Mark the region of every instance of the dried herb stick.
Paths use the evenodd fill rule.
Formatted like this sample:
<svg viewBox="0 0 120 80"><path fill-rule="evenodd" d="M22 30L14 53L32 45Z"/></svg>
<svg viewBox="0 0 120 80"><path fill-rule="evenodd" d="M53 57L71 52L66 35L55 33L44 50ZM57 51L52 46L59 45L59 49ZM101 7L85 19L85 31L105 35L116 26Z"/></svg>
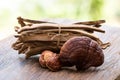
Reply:
<svg viewBox="0 0 120 80"><path fill-rule="evenodd" d="M49 22L40 20L35 20L25 19L21 17L17 17L19 25L20 23L20 28L19 26L15 26L15 31L18 33L14 35L17 39L17 41L12 45L13 49L18 50L19 55L20 54L22 53L26 55L26 58L28 58L32 56L37 54L41 54L42 51L46 50L50 50L56 53L59 53L60 51L60 49L66 41L73 37L76 37L85 36L89 37L97 42L104 50L106 48L111 45L110 44L108 41L108 43L104 43L97 37L93 34L94 32L95 31L105 33L105 31L99 28L101 25L101 24L105 22L104 20L92 21L80 22L72 23L68 25L69 24L60 24L52 22ZM99 27L98 26L99 24Z"/></svg>

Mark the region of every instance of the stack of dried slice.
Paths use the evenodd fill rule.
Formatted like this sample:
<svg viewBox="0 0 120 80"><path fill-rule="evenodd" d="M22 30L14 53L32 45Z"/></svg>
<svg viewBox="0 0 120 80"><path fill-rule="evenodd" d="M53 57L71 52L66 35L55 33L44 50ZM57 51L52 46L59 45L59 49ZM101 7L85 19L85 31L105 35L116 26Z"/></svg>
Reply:
<svg viewBox="0 0 120 80"><path fill-rule="evenodd" d="M18 22L21 26L22 27L15 26L15 31L18 33L14 35L17 39L17 41L12 45L13 49L18 50L19 54L22 53L26 55L26 58L30 58L29 57L34 55L39 54L43 51L46 50L50 50L56 53L59 53L61 46L69 39L73 37L81 36L85 36L89 37L98 42L99 45L104 49L110 45L109 43L105 43L105 44L97 37L93 34L94 32L95 31L104 33L106 32L98 27L102 26L100 25L106 21L102 20L94 21L78 22L69 24L60 24L52 22L42 21L26 19L19 17L18 18Z"/></svg>

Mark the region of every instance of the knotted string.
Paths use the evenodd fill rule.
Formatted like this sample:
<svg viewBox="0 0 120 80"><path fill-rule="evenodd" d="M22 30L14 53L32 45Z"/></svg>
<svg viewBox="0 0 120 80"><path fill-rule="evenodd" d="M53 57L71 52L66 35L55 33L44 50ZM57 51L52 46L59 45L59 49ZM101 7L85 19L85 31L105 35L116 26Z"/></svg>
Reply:
<svg viewBox="0 0 120 80"><path fill-rule="evenodd" d="M57 46L59 46L60 45L61 37L65 38L65 40L68 40L64 37L70 35L68 33L66 34L61 34L62 28L61 30L61 25L58 25L58 34L54 33L50 33L52 34L48 33L48 36L53 35L51 38L51 40L53 40L57 37L58 37L57 42Z"/></svg>
<svg viewBox="0 0 120 80"><path fill-rule="evenodd" d="M61 26L59 24L58 31L58 37L59 35L57 42L57 46L61 45L60 44L61 36Z"/></svg>
<svg viewBox="0 0 120 80"><path fill-rule="evenodd" d="M61 45L60 44L61 36L62 35L61 32L61 27L62 26L58 25L58 34L56 34L50 39L52 40L56 37L58 37L57 42L57 46Z"/></svg>

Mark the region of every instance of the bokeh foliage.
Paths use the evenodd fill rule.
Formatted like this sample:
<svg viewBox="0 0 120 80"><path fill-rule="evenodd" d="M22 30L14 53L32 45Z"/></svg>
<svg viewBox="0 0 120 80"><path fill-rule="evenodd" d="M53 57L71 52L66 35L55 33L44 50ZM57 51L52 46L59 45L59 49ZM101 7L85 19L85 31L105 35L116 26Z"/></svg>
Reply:
<svg viewBox="0 0 120 80"><path fill-rule="evenodd" d="M23 17L35 19L46 18L67 18L72 19L89 20L93 20L100 19L102 16L102 8L104 5L104 0L2 0L0 4L6 4L4 5L3 5L0 11L0 30L3 27L8 26L10 24L16 23L13 21L15 21L17 16L21 16ZM8 4L5 3L8 2Z"/></svg>

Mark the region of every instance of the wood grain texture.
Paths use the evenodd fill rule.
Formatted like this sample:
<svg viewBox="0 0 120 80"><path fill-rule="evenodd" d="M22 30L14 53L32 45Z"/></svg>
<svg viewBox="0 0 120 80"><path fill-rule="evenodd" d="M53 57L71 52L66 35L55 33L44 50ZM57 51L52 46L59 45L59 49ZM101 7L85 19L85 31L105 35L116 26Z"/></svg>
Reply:
<svg viewBox="0 0 120 80"><path fill-rule="evenodd" d="M16 51L11 48L11 44L16 40L13 36L13 35L5 39L0 41L0 80L116 80L120 80L116 78L120 75L120 32L120 28L118 28L107 26L102 26L103 30L104 28L106 32L105 34L97 33L96 33L100 38L102 41L106 42L110 41L111 42L111 46L105 50L104 49L105 60L104 64L102 66L95 68L91 68L85 71L76 71L75 67L66 68L66 67L64 68L60 71L56 72L52 72L47 69L41 68L38 59L39 55L37 56L32 57L26 60L24 55L18 55Z"/></svg>

